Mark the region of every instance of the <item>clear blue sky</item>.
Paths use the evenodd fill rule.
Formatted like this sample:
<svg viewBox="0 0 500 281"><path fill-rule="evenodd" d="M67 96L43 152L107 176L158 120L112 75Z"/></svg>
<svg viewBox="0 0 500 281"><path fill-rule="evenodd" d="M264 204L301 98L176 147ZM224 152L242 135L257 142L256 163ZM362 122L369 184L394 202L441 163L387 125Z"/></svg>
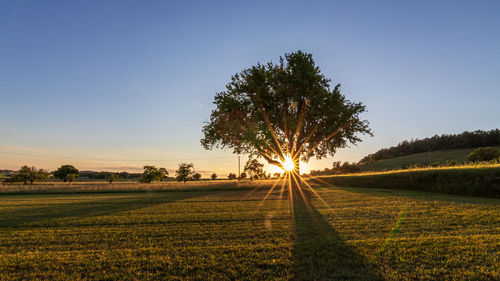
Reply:
<svg viewBox="0 0 500 281"><path fill-rule="evenodd" d="M194 162L200 171L224 174L237 169L235 157L228 151L204 151L199 144L203 122L209 117L215 92L223 90L231 75L258 62L277 61L280 55L300 49L311 53L326 76L341 84L343 92L350 100L365 102L369 111L362 116L371 122L375 137L365 137L362 144L339 152L334 158L309 162L313 169L330 167L332 160L358 161L364 155L408 139L469 130L499 128L500 117L500 1L198 1L0 1L0 168L16 168L25 163L51 169L65 163L72 163L83 169L130 169L149 163L174 169L181 160Z"/></svg>

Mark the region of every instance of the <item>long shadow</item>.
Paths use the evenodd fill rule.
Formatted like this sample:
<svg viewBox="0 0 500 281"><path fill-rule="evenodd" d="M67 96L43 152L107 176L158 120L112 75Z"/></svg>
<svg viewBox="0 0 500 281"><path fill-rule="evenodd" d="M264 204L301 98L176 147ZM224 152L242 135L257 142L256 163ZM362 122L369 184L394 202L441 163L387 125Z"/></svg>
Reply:
<svg viewBox="0 0 500 281"><path fill-rule="evenodd" d="M196 192L163 192L139 193L130 197L120 198L109 198L97 200L59 204L49 204L42 207L16 209L10 212L0 215L0 228L7 228L30 227L40 225L50 225L57 221L57 219L72 217L79 218L92 217L112 214L114 213L139 209L161 204L174 202L202 196L208 194L205 192ZM40 197L43 205L43 198L47 196ZM131 195L129 192L124 195ZM210 192L212 194L217 192Z"/></svg>
<svg viewBox="0 0 500 281"><path fill-rule="evenodd" d="M336 231L323 217L311 203L309 199L314 196L310 192L303 190L303 197L298 190L293 193L294 201L294 212L296 232L295 258L295 280L383 280L375 268L365 257L360 255L355 248L344 241Z"/></svg>

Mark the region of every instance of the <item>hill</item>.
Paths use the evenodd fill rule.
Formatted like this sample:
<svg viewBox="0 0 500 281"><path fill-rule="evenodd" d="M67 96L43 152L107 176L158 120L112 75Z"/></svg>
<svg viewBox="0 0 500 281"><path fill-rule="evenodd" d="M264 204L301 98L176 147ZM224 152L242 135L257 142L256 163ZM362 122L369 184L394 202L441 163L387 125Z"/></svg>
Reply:
<svg viewBox="0 0 500 281"><path fill-rule="evenodd" d="M399 169L405 166L413 166L416 164L427 164L436 163L444 164L448 161L457 161L458 163L462 163L466 161L467 155L475 149L473 148L468 148L466 149L458 149L442 150L420 153L411 154L409 155L369 162L363 162L359 164L361 171L377 171L386 170ZM500 145L493 148L500 149Z"/></svg>
<svg viewBox="0 0 500 281"><path fill-rule="evenodd" d="M440 136L438 135L429 138L419 139L413 139L409 141L404 141L393 147L381 149L374 153L366 156L360 160L360 163L364 163L386 159L391 159L397 157L405 156L420 153L426 153L432 151L466 149L471 149L480 147L495 146L500 146L500 129L493 129L495 130L485 131L479 130L472 132L466 131L460 134L452 134L450 135L444 134Z"/></svg>

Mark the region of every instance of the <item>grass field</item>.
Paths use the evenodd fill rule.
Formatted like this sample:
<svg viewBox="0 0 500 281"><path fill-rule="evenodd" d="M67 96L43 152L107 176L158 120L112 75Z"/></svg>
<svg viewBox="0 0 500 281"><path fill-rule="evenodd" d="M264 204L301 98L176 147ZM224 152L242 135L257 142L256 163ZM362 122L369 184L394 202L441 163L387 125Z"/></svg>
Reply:
<svg viewBox="0 0 500 281"><path fill-rule="evenodd" d="M386 159L360 165L361 171L378 171L385 170L400 169L403 165L407 165L411 166L417 164L428 164L436 162L441 164L445 164L449 160L453 160L459 163L464 163L467 159L467 155L475 149L453 149L451 150L447 150L433 151L430 153L418 153L405 156L397 157L389 159ZM500 147L493 147L496 149L500 150Z"/></svg>
<svg viewBox="0 0 500 281"><path fill-rule="evenodd" d="M305 190L302 198L299 192L292 193L294 200L289 200L289 193L278 186L264 202L270 185L262 185L258 188L246 187L192 189L188 191L132 192L45 194L0 194L0 280L33 280L42 279L75 280L80 279L123 280L160 279L175 280L327 280L500 280L500 200L415 192L411 191L314 186L323 201Z"/></svg>

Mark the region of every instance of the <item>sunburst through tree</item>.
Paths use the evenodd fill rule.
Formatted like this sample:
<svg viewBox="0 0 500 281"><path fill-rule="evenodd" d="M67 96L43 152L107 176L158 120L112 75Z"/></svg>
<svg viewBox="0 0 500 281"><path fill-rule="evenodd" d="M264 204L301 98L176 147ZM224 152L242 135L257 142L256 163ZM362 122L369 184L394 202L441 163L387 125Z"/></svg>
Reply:
<svg viewBox="0 0 500 281"><path fill-rule="evenodd" d="M366 109L362 103L349 101L340 92L340 83L331 88L330 81L320 71L310 54L299 51L280 57L279 63L258 64L232 76L225 90L216 94L214 103L216 108L203 128L204 137L200 142L205 149L222 148L231 148L234 153L255 155L263 158L270 164L280 167L287 173L286 180L291 182L290 186L300 186L300 178L299 161L307 162L313 156L319 159L329 155L333 156L338 149L361 141L360 134L372 134L367 121L359 118Z"/></svg>

